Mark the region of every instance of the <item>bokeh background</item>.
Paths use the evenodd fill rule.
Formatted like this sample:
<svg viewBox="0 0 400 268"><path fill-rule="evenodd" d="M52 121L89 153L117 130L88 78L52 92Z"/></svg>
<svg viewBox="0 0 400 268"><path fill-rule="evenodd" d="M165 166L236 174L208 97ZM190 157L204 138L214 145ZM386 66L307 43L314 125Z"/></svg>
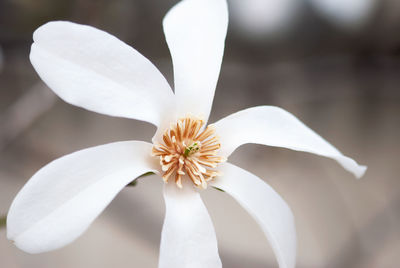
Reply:
<svg viewBox="0 0 400 268"><path fill-rule="evenodd" d="M361 267L398 267L400 262L400 143L400 2L396 0L229 0L230 24L222 70L214 101L211 122L240 109L263 104L280 106L291 112L346 154L369 167L365 177L358 181L332 160L284 149L251 145L242 146L230 157L232 162L260 176L283 196L295 213L298 236L297 267L330 267L334 268ZM0 94L0 215L5 215L15 195L35 171L51 160L79 149L115 141L135 139L149 141L155 129L147 123L103 116L66 104L55 96L39 79L28 59L32 33L40 25L51 20L68 20L95 26L111 33L134 47L151 60L172 83L172 65L161 27L162 16L178 1L174 0L0 0L0 45L1 49ZM30 255L20 251L7 241L5 229L0 229L0 268L39 267L157 267L160 234L164 213L161 180L155 176L140 180L137 186L124 189L84 235L71 245L51 253ZM249 215L228 195L211 189L202 194L215 225L224 267L277 267L276 261L261 230Z"/></svg>

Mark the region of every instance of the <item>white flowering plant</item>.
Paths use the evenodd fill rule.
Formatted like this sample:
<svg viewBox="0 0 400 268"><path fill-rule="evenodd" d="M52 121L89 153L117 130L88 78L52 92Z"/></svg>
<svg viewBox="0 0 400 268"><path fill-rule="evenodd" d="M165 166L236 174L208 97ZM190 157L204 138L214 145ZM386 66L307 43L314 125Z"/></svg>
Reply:
<svg viewBox="0 0 400 268"><path fill-rule="evenodd" d="M283 199L264 181L247 171L227 162L236 148L247 143L253 143L287 148L332 158L357 177L361 177L366 169L342 154L335 148L289 113L278 107L262 106L246 109L223 118L213 124L207 124L222 61L228 22L228 12L226 0L183 0L169 11L163 21L165 36L172 56L174 75L174 93L165 79L153 64L134 49L108 33L89 26L63 21L50 22L35 30L30 56L31 63L43 81L61 98L67 102L94 112L145 121L158 127L151 143L142 141L122 141L81 150L55 160L38 171L26 184L13 201L7 219L7 236L17 247L29 253L41 253L61 248L78 238L121 190L137 178L150 172L160 175L164 184L163 196L165 201L166 211L161 237L159 267L177 268L182 267L221 267L214 227L200 195L205 189L214 188L221 189L239 202L259 224L271 245L280 267L294 267L296 256L296 235L293 214Z"/></svg>

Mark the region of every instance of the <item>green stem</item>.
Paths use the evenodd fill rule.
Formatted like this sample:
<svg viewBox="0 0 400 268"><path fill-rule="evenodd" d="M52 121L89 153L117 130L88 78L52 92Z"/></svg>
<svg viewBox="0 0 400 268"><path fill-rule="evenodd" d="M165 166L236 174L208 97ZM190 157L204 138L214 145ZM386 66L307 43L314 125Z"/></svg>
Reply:
<svg viewBox="0 0 400 268"><path fill-rule="evenodd" d="M213 186L212 185L213 188L219 191L224 192L225 192L225 191L217 187Z"/></svg>
<svg viewBox="0 0 400 268"><path fill-rule="evenodd" d="M151 175L153 175L156 173L152 172L147 172L143 174L127 185L129 187L133 187L137 185L137 180L144 177Z"/></svg>
<svg viewBox="0 0 400 268"><path fill-rule="evenodd" d="M0 228L2 228L6 226L6 216L1 216L0 219Z"/></svg>

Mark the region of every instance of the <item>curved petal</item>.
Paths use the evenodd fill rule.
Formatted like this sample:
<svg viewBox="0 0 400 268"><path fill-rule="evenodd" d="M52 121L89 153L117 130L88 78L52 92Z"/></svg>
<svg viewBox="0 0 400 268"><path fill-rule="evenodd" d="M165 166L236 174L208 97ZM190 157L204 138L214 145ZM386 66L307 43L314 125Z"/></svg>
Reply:
<svg viewBox="0 0 400 268"><path fill-rule="evenodd" d="M246 143L255 143L292 149L316 154L334 159L339 163L347 170L359 178L365 173L367 167L358 165L354 160L344 155L312 130L305 125L294 116L288 112L280 108L271 106L259 106L240 111L224 118L215 123L216 131L220 137L221 147L220 154L227 157L239 146Z"/></svg>
<svg viewBox="0 0 400 268"><path fill-rule="evenodd" d="M208 119L220 70L223 54L228 22L228 13L226 0L183 0L170 10L165 17L163 23L166 38L172 57L174 69L175 83L175 93L177 97L178 107L178 116L185 116L189 113L204 117L204 121Z"/></svg>
<svg viewBox="0 0 400 268"><path fill-rule="evenodd" d="M257 222L260 226L268 239L276 256L280 268L291 268L295 267L296 257L296 234L293 214L288 206L282 198L266 183L254 175L234 165L227 163L222 163L219 169L224 174L209 184L225 191L229 194L241 204Z"/></svg>
<svg viewBox="0 0 400 268"><path fill-rule="evenodd" d="M165 79L153 64L134 49L110 34L92 27L64 21L48 22L36 30L33 36L34 42L31 47L30 60L41 78L55 93L68 103L96 112L113 116L117 116L142 120L158 125L160 124L162 115L174 99L173 93Z"/></svg>
<svg viewBox="0 0 400 268"><path fill-rule="evenodd" d="M183 189L179 189L174 183L169 183L164 186L164 196L166 207L166 213L162 232L160 250L159 268L201 268L205 267L210 268L215 268L222 267L218 253L217 242L214 228L207 210L198 192L193 189L192 185L188 184L184 185Z"/></svg>
<svg viewBox="0 0 400 268"><path fill-rule="evenodd" d="M81 235L117 194L123 188L130 182L139 176L149 171L156 172L156 165L150 155L151 149L151 144L138 141L128 141L108 144L82 150L62 157L50 163L38 171L28 182L18 194L12 204L7 219L7 233L8 239L13 240L18 248L30 253L41 253L59 248L71 242Z"/></svg>

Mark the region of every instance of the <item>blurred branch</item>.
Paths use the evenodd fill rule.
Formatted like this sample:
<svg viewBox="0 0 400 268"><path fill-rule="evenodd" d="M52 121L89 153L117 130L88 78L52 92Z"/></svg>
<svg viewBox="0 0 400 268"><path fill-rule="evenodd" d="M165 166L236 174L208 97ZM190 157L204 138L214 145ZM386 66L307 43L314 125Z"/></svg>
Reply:
<svg viewBox="0 0 400 268"><path fill-rule="evenodd" d="M366 260L377 260L377 255L382 254L383 251L377 250L373 252L368 251L363 247L366 245L374 245L374 248L381 249L390 245L390 239L397 239L393 235L398 233L397 226L392 224L392 221L388 221L389 218L394 220L396 223L400 218L400 197L392 200L384 207L380 210L356 232L352 233L339 249L338 253L332 254L331 260L327 263L326 268L345 267L363 267ZM362 238L369 242L367 244L363 244ZM398 193L393 196L398 197Z"/></svg>
<svg viewBox="0 0 400 268"><path fill-rule="evenodd" d="M36 119L46 112L52 107L56 100L56 96L52 91L47 89L43 82L38 82L23 95L10 105L3 115L0 116L0 123L1 127L0 132L0 151L10 142L26 130L30 126L34 123Z"/></svg>
<svg viewBox="0 0 400 268"><path fill-rule="evenodd" d="M6 216L1 216L0 219L0 228L2 228L6 226Z"/></svg>

